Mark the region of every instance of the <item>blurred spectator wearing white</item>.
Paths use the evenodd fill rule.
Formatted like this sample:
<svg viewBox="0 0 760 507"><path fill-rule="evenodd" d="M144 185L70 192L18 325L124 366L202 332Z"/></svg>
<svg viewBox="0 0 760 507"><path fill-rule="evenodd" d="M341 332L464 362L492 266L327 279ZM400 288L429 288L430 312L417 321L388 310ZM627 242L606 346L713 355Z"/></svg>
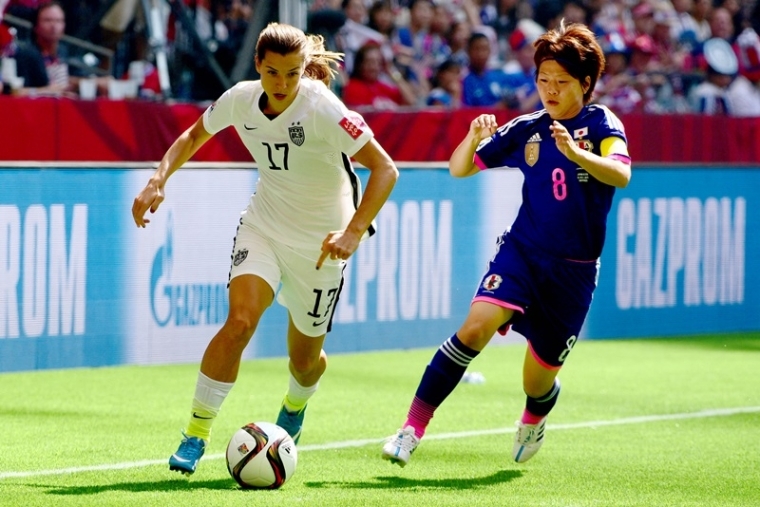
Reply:
<svg viewBox="0 0 760 507"><path fill-rule="evenodd" d="M343 26L339 29L336 37L337 49L344 54L344 65L346 73L351 74L353 71L355 55L363 45L369 42L373 42L381 46L385 38L381 33L371 28L367 25L368 19L368 13L364 0L343 0L341 4L341 8L346 18Z"/></svg>
<svg viewBox="0 0 760 507"><path fill-rule="evenodd" d="M711 30L709 21L713 8L712 0L694 0L694 5L691 12L692 16L697 23L697 40L703 42L711 37Z"/></svg>
<svg viewBox="0 0 760 507"><path fill-rule="evenodd" d="M670 27L671 35L672 39L685 46L691 48L704 41L704 33L701 33L698 23L691 13L694 7L694 0L672 0L675 17Z"/></svg>
<svg viewBox="0 0 760 507"><path fill-rule="evenodd" d="M708 66L706 80L691 91L690 100L693 105L695 112L710 115L718 115L722 114L739 117L760 117L760 92L745 77L738 74L739 69L738 60L731 46L725 39L713 38L704 43L704 55Z"/></svg>

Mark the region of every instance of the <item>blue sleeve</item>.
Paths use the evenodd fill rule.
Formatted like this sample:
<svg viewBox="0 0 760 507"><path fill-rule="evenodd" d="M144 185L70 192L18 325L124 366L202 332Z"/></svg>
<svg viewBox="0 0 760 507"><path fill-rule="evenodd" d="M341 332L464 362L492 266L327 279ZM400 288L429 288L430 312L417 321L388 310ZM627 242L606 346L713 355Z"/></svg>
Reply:
<svg viewBox="0 0 760 507"><path fill-rule="evenodd" d="M482 141L475 153L475 164L482 169L502 167L518 167L515 155L515 148L518 144L515 140L519 135L519 127L512 121L499 128L495 134L489 138Z"/></svg>

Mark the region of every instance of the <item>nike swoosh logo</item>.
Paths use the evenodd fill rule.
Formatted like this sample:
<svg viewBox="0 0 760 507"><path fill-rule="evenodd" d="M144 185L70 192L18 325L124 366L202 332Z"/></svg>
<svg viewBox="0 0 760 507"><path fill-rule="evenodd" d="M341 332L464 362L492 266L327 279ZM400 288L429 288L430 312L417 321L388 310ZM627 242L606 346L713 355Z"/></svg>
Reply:
<svg viewBox="0 0 760 507"><path fill-rule="evenodd" d="M249 131L257 129L259 127L248 127L248 126L244 124L244 128Z"/></svg>
<svg viewBox="0 0 760 507"><path fill-rule="evenodd" d="M177 461L178 461L187 463L191 461L189 459L185 459L180 457L175 454L171 457Z"/></svg>
<svg viewBox="0 0 760 507"><path fill-rule="evenodd" d="M193 416L193 417L198 419L209 420L214 419L211 417L206 417L200 416L196 413L194 411Z"/></svg>
<svg viewBox="0 0 760 507"><path fill-rule="evenodd" d="M314 322L312 323L313 327L316 327L321 325L325 323L327 319L324 320L320 322Z"/></svg>

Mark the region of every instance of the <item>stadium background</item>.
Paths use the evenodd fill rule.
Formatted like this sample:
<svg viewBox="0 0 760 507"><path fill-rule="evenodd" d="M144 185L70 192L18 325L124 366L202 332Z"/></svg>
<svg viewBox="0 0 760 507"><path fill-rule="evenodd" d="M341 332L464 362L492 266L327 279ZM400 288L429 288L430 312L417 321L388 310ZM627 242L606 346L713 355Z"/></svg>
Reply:
<svg viewBox="0 0 760 507"><path fill-rule="evenodd" d="M171 178L166 201L147 229L136 229L130 215L132 201L166 147L202 110L200 106L101 100L89 103L63 99L2 99L0 135L0 371L197 361L206 345L225 317L230 249L238 216L255 188L257 173L232 131L212 140L189 167ZM618 191L611 213L598 291L582 337L590 340L760 330L760 242L756 234L760 219L760 176L757 149L759 121L691 116L667 117L625 116L635 170L630 187ZM520 173L497 169L467 180L455 180L447 174L445 160L476 110L454 112L368 113L365 118L403 170L397 186L379 217L379 235L363 245L348 266L346 286L325 348L331 353L434 346L459 326L497 235L512 219L520 202ZM268 311L244 357L284 356L285 311L276 304Z"/></svg>

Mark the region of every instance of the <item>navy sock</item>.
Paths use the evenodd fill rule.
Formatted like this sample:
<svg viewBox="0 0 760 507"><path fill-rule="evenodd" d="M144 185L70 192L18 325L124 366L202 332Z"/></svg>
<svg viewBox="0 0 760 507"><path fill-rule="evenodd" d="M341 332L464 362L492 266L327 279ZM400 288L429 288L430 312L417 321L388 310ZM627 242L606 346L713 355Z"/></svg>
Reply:
<svg viewBox="0 0 760 507"><path fill-rule="evenodd" d="M527 395L526 404L526 410L533 415L542 417L548 415L556 403L561 387L559 379L555 378L552 388L543 396L539 398L534 398Z"/></svg>
<svg viewBox="0 0 760 507"><path fill-rule="evenodd" d="M426 368L415 395L420 400L433 407L438 407L454 389L458 384L471 361L480 353L464 345L455 334L441 345Z"/></svg>

